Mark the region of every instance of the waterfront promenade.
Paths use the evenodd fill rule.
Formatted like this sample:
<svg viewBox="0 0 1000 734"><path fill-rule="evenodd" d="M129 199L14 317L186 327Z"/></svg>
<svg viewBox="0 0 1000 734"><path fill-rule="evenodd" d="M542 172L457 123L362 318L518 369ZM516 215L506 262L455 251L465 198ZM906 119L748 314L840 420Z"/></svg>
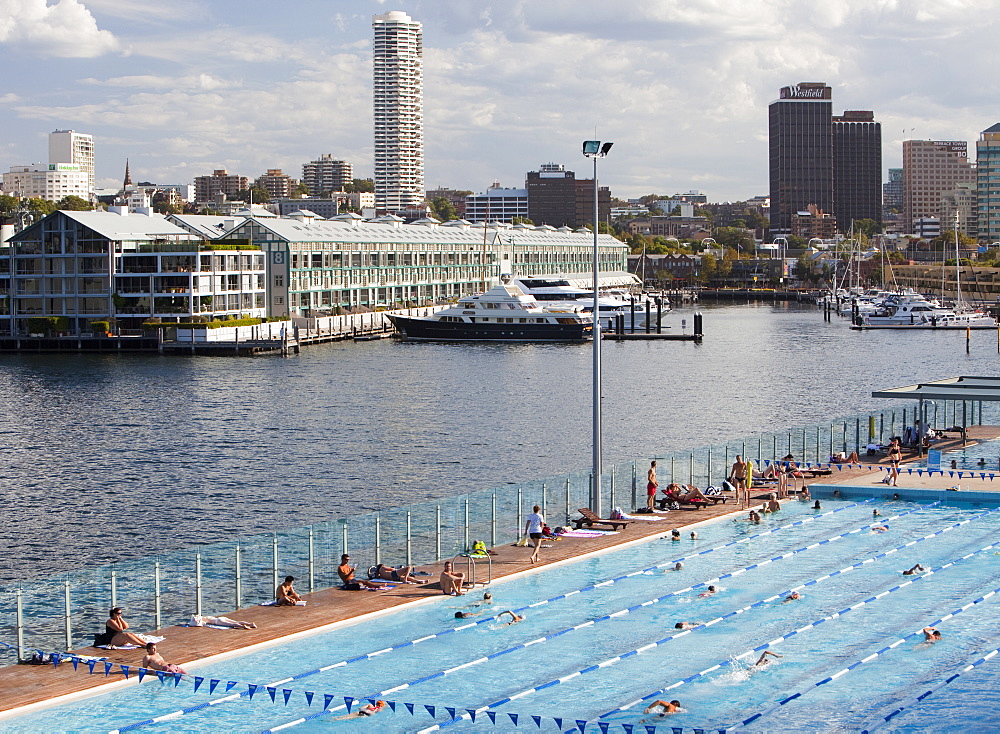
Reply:
<svg viewBox="0 0 1000 734"><path fill-rule="evenodd" d="M251 607L235 611L207 610L212 613L257 623L257 629L243 631L173 626L157 630L141 630L167 638L157 646L165 658L197 675L200 667L219 660L282 643L332 626L353 624L372 616L399 611L406 605L430 603L442 595L436 581L442 564L421 566L431 574L427 586L399 585L385 592L348 592L335 587L306 595L307 607ZM676 528L686 532L700 524L747 512L732 501L698 510L683 509L660 515L660 521L636 520L622 532L594 538L567 538L544 544L539 565L527 563L531 550L505 545L495 548L492 561L493 581L552 568L632 543L654 542ZM0 702L0 718L72 698L137 684L136 676L126 682L117 666L110 676L103 675L99 664L96 674L89 675L84 664L77 670L67 661L57 666L10 666L0 669L0 689L6 694ZM900 478L900 487L945 489L959 483L965 491L1000 491L1000 486L990 480L904 474ZM871 484L887 495L891 490L876 484L886 473L870 471L867 466L846 468L804 483L864 486ZM107 650L108 661L139 667L143 650ZM982 426L969 429L969 440L976 441L1000 438L1000 426ZM752 493L752 507L769 496L770 489ZM944 451L960 447L960 441L952 439L937 444ZM73 652L78 655L106 654L93 648L84 648ZM469 591L471 600L481 595L483 586ZM104 619L93 619L93 629L98 632ZM486 577L485 564L480 562L479 579ZM907 460L918 458L909 453Z"/></svg>

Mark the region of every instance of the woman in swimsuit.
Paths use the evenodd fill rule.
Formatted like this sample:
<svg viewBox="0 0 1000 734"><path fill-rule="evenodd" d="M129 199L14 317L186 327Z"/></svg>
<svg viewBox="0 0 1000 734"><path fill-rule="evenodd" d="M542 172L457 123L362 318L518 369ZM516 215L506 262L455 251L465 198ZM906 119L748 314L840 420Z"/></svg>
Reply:
<svg viewBox="0 0 1000 734"><path fill-rule="evenodd" d="M128 645L135 645L143 648L146 644L146 640L137 634L127 631L130 625L123 619L121 607L114 607L109 612L109 618L106 623L106 632L98 637L100 641L96 644L102 644L111 647L118 647Z"/></svg>

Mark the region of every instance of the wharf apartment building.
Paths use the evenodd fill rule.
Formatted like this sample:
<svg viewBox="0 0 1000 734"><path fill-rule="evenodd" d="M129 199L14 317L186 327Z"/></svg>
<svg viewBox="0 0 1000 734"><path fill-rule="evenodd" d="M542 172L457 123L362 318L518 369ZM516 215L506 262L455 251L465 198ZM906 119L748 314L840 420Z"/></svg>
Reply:
<svg viewBox="0 0 1000 734"><path fill-rule="evenodd" d="M118 206L111 211L55 212L13 236L0 253L0 296L0 332L27 334L27 319L33 316L63 316L69 320L71 334L88 334L90 322L114 320L120 330L138 330L149 317L168 322L185 322L196 316L208 318L329 315L339 309L367 309L438 302L487 289L504 272L531 275L562 274L567 277L588 277L594 236L588 231L525 226L476 228L459 221L449 227L430 220L408 225L391 215L370 222L350 213L325 221L303 213L289 217L253 216L249 218L137 213ZM628 247L608 235L599 236L599 268L610 281L625 274Z"/></svg>

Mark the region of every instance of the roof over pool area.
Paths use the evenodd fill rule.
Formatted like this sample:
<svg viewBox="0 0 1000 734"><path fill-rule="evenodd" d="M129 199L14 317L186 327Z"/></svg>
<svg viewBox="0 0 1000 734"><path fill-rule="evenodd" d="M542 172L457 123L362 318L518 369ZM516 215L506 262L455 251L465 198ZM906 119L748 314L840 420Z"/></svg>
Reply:
<svg viewBox="0 0 1000 734"><path fill-rule="evenodd" d="M968 400L990 402L1000 402L1000 377L982 376L960 376L872 392L873 398L902 398L910 400Z"/></svg>

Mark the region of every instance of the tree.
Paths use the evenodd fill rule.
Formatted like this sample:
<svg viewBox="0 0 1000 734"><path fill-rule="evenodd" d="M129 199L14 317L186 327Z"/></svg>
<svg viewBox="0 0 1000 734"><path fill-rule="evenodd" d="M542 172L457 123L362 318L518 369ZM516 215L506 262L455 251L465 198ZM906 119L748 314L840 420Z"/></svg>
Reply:
<svg viewBox="0 0 1000 734"><path fill-rule="evenodd" d="M512 224L521 224L529 226L534 226L535 224L532 220L526 217L513 217L511 221Z"/></svg>
<svg viewBox="0 0 1000 734"><path fill-rule="evenodd" d="M854 226L855 232L861 233L867 236L871 236L880 232L881 228L878 222L870 218L864 218L854 222Z"/></svg>
<svg viewBox="0 0 1000 734"><path fill-rule="evenodd" d="M725 247L736 249L742 252L747 253L755 251L755 241L750 231L743 229L732 227L718 227L713 230L712 237L721 245Z"/></svg>
<svg viewBox="0 0 1000 734"><path fill-rule="evenodd" d="M16 211L20 205L20 199L14 196L4 194L0 194L0 216L9 215Z"/></svg>
<svg viewBox="0 0 1000 734"><path fill-rule="evenodd" d="M806 241L803 237L794 235L790 235L786 238L787 240L789 249L803 249L806 245Z"/></svg>
<svg viewBox="0 0 1000 734"><path fill-rule="evenodd" d="M46 216L57 210L56 209L56 204L53 202L38 198L32 198L27 200L25 205L28 211L33 213L41 217Z"/></svg>
<svg viewBox="0 0 1000 734"><path fill-rule="evenodd" d="M703 284L708 284L716 274L718 270L718 264L717 259L712 253L702 253L701 258L701 264L697 276L697 280Z"/></svg>
<svg viewBox="0 0 1000 734"><path fill-rule="evenodd" d="M450 221L458 218L457 210L450 200L444 197L436 197L429 202L433 215L438 219L442 221Z"/></svg>
<svg viewBox="0 0 1000 734"><path fill-rule="evenodd" d="M305 183L300 181L292 192L294 196L308 196L310 193L308 185Z"/></svg>
<svg viewBox="0 0 1000 734"><path fill-rule="evenodd" d="M355 179L344 187L345 192L350 193L373 192L375 191L373 179L356 179Z"/></svg>
<svg viewBox="0 0 1000 734"><path fill-rule="evenodd" d="M87 211L92 209L91 203L75 195L68 195L55 204L57 210L76 211Z"/></svg>
<svg viewBox="0 0 1000 734"><path fill-rule="evenodd" d="M250 202L252 197L252 203L257 204L270 202L270 195L267 190L257 186L251 186L249 190L245 189L238 191L229 198L233 201L237 201Z"/></svg>

